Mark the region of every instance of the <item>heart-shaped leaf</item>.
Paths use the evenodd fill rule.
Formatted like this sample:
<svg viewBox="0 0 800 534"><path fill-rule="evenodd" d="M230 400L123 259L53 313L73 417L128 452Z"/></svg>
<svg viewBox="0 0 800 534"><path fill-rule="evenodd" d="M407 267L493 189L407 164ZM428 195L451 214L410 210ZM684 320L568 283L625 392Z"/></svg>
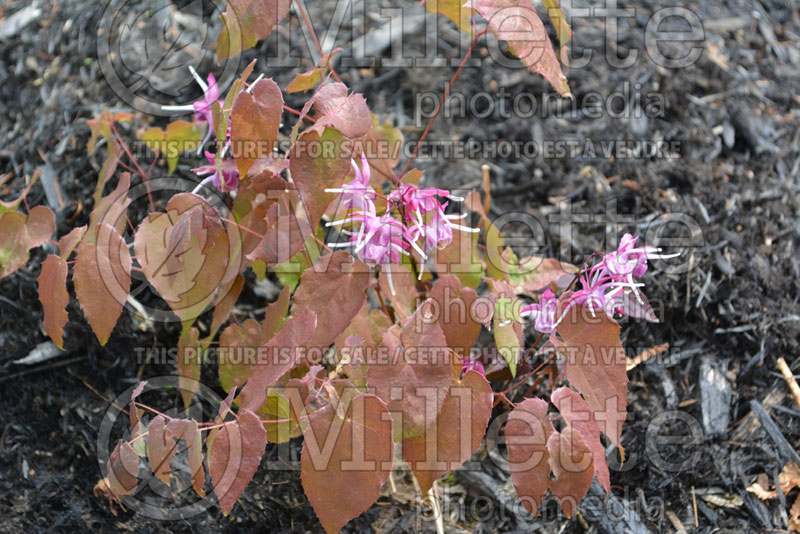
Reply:
<svg viewBox="0 0 800 534"><path fill-rule="evenodd" d="M253 370L250 378L242 390L240 404L244 409L257 410L262 406L265 401L267 387L272 385L292 368L303 354L303 346L311 337L317 327L317 318L314 312L310 310L303 310L288 320L277 334L258 351L258 364Z"/></svg>
<svg viewBox="0 0 800 534"><path fill-rule="evenodd" d="M552 403L559 411L562 417L580 436L591 452L593 460L594 472L599 484L605 489L607 494L610 492L610 476L606 459L606 452L600 440L600 430L586 401L576 392L566 387L562 387L553 392L551 399Z"/></svg>
<svg viewBox="0 0 800 534"><path fill-rule="evenodd" d="M461 381L455 380L449 390L443 406L436 420L422 435L404 440L402 444L404 458L409 464L417 479L424 495L432 487L433 482L449 471L459 468L477 450L484 435L492 412L493 396L491 387L484 377L475 371L469 371Z"/></svg>
<svg viewBox="0 0 800 534"><path fill-rule="evenodd" d="M131 258L126 244L119 232L104 221L98 225L95 242L85 240L79 248L73 273L74 289L82 310L101 345L105 345L121 313L130 289L130 281Z"/></svg>
<svg viewBox="0 0 800 534"><path fill-rule="evenodd" d="M444 403L453 375L452 354L448 349L446 339L438 322L423 314L428 305L424 302L406 322L397 336L390 331L385 334L379 349L368 357L367 383L387 405L395 421L394 434L396 441L421 435L430 424L434 422Z"/></svg>
<svg viewBox="0 0 800 534"><path fill-rule="evenodd" d="M245 176L257 159L267 157L271 155L277 141L283 108L283 97L280 89L273 79L269 78L260 80L252 86L251 93L243 91L238 94L232 108L231 115L231 153L235 158L240 176Z"/></svg>
<svg viewBox="0 0 800 534"><path fill-rule="evenodd" d="M377 500L381 488L389 476L394 454L391 423L385 404L374 395L362 395L354 397L344 411L344 417L337 416L337 409L330 405L314 413L305 432L301 460L301 478L304 490L327 534L336 533L349 521L367 510Z"/></svg>
<svg viewBox="0 0 800 534"><path fill-rule="evenodd" d="M593 414L598 425L614 444L621 448L621 432L623 423L626 417L627 383L626 356L620 340L620 326L603 312L594 315L581 305L574 305L556 329L566 348L565 353L564 374L569 382L583 395Z"/></svg>
<svg viewBox="0 0 800 534"><path fill-rule="evenodd" d="M308 345L316 350L324 350L341 334L361 308L366 298L365 290L369 284L370 272L368 267L344 251L338 251L320 257L314 267L304 271L300 279L300 283L293 297L293 309L301 310L306 309L314 311L317 317L317 330Z"/></svg>
<svg viewBox="0 0 800 534"><path fill-rule="evenodd" d="M213 487L224 515L228 515L236 502L255 473L259 465L266 446L266 436L264 428L258 416L247 409L239 411L236 420L224 424L208 445L208 464Z"/></svg>
<svg viewBox="0 0 800 534"><path fill-rule="evenodd" d="M336 129L329 128L322 131L309 131L302 134L294 145L290 160L290 170L292 178L302 198L311 226L315 229L329 204L336 198L335 194L324 192L329 188L340 188L351 168L350 158L345 136Z"/></svg>

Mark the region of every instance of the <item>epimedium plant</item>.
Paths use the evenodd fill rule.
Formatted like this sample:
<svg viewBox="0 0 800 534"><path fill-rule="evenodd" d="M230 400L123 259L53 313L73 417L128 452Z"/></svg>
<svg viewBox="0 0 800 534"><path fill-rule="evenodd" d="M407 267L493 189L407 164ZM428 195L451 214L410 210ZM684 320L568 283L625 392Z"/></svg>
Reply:
<svg viewBox="0 0 800 534"><path fill-rule="evenodd" d="M166 416L138 400L146 384L140 383L130 401L131 438L119 441L108 462L105 484L116 500L136 491L140 457L147 460L155 476L168 486L179 440L186 444L194 491L205 497L206 470L222 511L227 515L256 471L268 442L279 443L302 435L301 478L306 493L326 532L336 532L375 502L399 448L426 494L438 478L467 461L479 446L495 408L510 408L505 431L512 481L528 510L534 515L549 491L570 516L595 477L607 493L611 485L602 435L621 450L621 431L626 409L626 363L616 319L623 315L655 321L639 282L659 252L626 233L615 251L594 255L581 267L542 257L517 258L488 216L492 192L486 172L483 198L475 189L461 198L449 190L424 186L423 172L411 168L416 149L401 171L397 169L403 134L371 113L364 96L350 92L333 68L333 52L323 55L319 66L297 75L284 91L312 93L300 111L287 106L277 82L253 74L255 61L245 69L223 97L213 74L204 79L193 71L204 97L190 105L170 107L194 116L142 132L139 139L164 155L171 174L181 155L215 137L218 150L204 153L207 164L194 170L200 179L194 191L174 194L161 212L155 209L148 177L118 133L117 123L133 120L130 114L106 112L91 122L90 153L103 138L106 149L88 225L75 228L58 241L59 252L44 259L38 280L46 333L61 348L69 298L66 283L71 262L75 295L100 344L106 344L129 296L132 270L139 270L181 322L177 367L184 404L190 404L210 345L219 344L218 379L227 396L212 423ZM441 99L440 107L478 40L490 32L531 70L542 75L562 96L570 93L561 65L533 5L526 0L427 1L427 10L447 17L474 40ZM18 210L36 175L16 201L0 203L0 278L25 266L30 249L44 244L55 232L55 215L39 205L24 213ZM228 0L217 51L220 60L239 53L267 36L291 9L290 0ZM262 319L237 320L232 311L242 290L246 268L262 279L271 269L285 285ZM135 229L132 244L125 241L132 177L140 177L152 208ZM572 36L556 1L544 0L562 48ZM474 348L482 330L490 331L500 359ZM275 149L284 118L294 118L286 152ZM523 322L530 320L539 337L526 351ZM530 397L547 376L552 390L548 400ZM251 349L247 358L225 358L222 350ZM211 200L212 192L228 200L229 216ZM295 7L316 42L313 27L299 2ZM201 336L200 316L213 309ZM121 167L114 189L103 194ZM530 387L516 403L520 386ZM543 361L534 369L531 356Z"/></svg>

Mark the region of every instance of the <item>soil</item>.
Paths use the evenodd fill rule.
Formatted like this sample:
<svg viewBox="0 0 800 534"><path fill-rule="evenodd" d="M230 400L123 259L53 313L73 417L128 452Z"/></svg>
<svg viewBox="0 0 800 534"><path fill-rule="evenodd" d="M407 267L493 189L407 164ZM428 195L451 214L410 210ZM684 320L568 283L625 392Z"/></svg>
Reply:
<svg viewBox="0 0 800 534"><path fill-rule="evenodd" d="M568 74L575 101L558 103L544 81L526 70L507 68L490 41L475 48L480 67L467 66L452 90L467 103L463 112L454 98L427 138L443 147L502 141L521 143L573 140L581 153L482 153L470 158L441 153L417 159L430 183L454 189L481 188L480 165L491 166L494 217L513 211L533 217L541 230L541 240L517 240L521 253L537 252L576 263L609 246L605 231L616 216L612 237L625 232L683 238L682 269L671 272L656 268L645 278L647 294L662 322L624 321L621 336L632 357L668 342L670 349L630 370L628 417L622 439L628 462L612 472L612 491L624 513L642 520L644 532L745 532L787 528L787 512L798 491L763 502L746 490L762 473L774 481L800 437L800 411L776 366L782 356L797 373L800 335L800 268L798 261L800 190L800 12L793 1L710 1L688 5L704 26L698 60L677 69L655 63L644 29L659 9L682 2L625 1L634 16L618 19L616 43L605 39L611 22L600 12L573 21L573 58L592 51L593 60ZM322 529L304 495L296 471L261 468L228 518L215 506L184 520L160 521L113 507L92 492L100 476L96 452L98 432L110 401L141 379L174 373L168 362L144 361L131 347L175 347L178 331L173 323L143 330L127 308L106 347L98 344L73 297L63 355L33 366L16 363L45 341L36 281L42 261L53 249L33 249L27 267L0 281L0 532L317 532ZM87 155L87 121L105 110L132 111L104 76L97 48L105 3L83 0L0 2L0 175L12 175L0 188L3 201L14 197L37 168L53 174L64 195L56 235L87 222L103 148ZM426 123L415 120L423 94L440 94L456 65L465 39L441 19L437 39L426 44L424 27L407 18L403 50L413 58L450 57L455 64L348 66L342 60L336 69L352 90L365 93L373 111L402 127L408 141L417 139ZM440 484L447 532L607 532L610 509L563 518L548 504L540 521L504 511L507 473L492 462L485 446L476 455L492 484L456 473ZM397 493L384 492L374 507L346 527L347 532L432 530L407 472L394 474ZM295 15L274 36L245 54L240 65L260 57L257 69L285 86L299 68L263 65L289 49L309 58ZM602 142L665 141L671 155L601 154ZM352 40L387 23L370 4L365 28L345 17L337 42L348 49ZM121 126L123 137L132 142L139 127L166 124L166 119L135 111L132 123ZM565 206L596 219L568 231L557 221ZM521 93L540 104L534 116L505 111ZM334 3L315 3L309 9L321 32L334 13ZM244 291L243 316L264 305L251 278ZM268 445L267 458L276 463L299 453L299 441L280 449ZM14 30L9 23L23 9L39 10L24 27ZM639 53L630 67L613 66L605 55ZM49 203L41 181L26 198L29 206ZM753 400L764 406L776 429L753 418ZM188 178L199 160L182 156L177 175ZM154 166L153 177L167 177L163 161ZM286 104L301 108L304 96L291 95ZM523 226L511 225L506 234L526 236ZM667 51L689 50L690 43L671 43ZM401 2L408 13L420 13L416 2ZM198 97L198 91L174 97L178 103ZM681 445L658 436L689 436ZM212 368L203 383L215 384ZM213 68L210 58L198 70Z"/></svg>

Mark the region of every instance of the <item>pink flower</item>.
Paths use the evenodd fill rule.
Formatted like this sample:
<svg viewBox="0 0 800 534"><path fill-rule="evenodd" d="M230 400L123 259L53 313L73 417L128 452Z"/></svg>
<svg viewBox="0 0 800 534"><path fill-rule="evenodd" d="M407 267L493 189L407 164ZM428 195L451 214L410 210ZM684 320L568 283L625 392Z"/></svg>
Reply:
<svg viewBox="0 0 800 534"><path fill-rule="evenodd" d="M209 73L207 79L207 85L200 84L204 91L204 97L192 104L196 121L205 121L212 125L212 118L211 107L214 102L219 102L222 106L222 101L219 97L219 89L213 73ZM198 77L198 84L200 80Z"/></svg>
<svg viewBox="0 0 800 534"><path fill-rule="evenodd" d="M219 191L229 191L238 189L239 179L239 173L236 165L234 159L222 159L222 170L221 177L216 166L214 154L206 151L205 155L210 164L192 170L199 176L203 176L212 175L202 181L207 184L210 180Z"/></svg>
<svg viewBox="0 0 800 534"><path fill-rule="evenodd" d="M391 263L400 264L400 254L409 255L405 249L410 246L406 238L406 228L388 213L378 216L368 211L361 211L352 214L347 218L337 222L334 224L359 224L358 231L343 229L342 233L350 236L350 241L342 243L329 243L329 247L354 247L353 252L360 260L369 265L386 265ZM395 294L391 273L388 268L386 272L392 294Z"/></svg>
<svg viewBox="0 0 800 534"><path fill-rule="evenodd" d="M593 316L600 311L605 312L612 320L617 313L629 313L637 308L631 305L631 295L634 295L641 306L646 306L639 289L645 285L635 280L646 273L649 259L667 259L678 255L659 255L660 249L653 247L635 247L638 238L626 233L621 239L617 249L603 256L601 261L583 273L579 279L580 288L568 297L560 317L555 318L557 303L555 296L548 290L543 293L538 303L523 307L521 314L524 317L534 317L534 327L541 333L552 333L572 306L578 304L585 306ZM647 317L647 313L640 310L632 312L638 316Z"/></svg>
<svg viewBox="0 0 800 534"><path fill-rule="evenodd" d="M428 253L439 248L444 248L452 242L452 230L457 230L474 233L480 230L453 223L456 220L463 219L468 214L455 214L447 215L443 212L449 203L442 204L437 197L441 197L453 200L463 200L459 197L455 197L447 190L435 188L427 188L421 189L417 186L412 184L405 184L389 195L389 201L398 206L412 225L409 229L409 237L414 242L424 236L421 256L425 258Z"/></svg>
<svg viewBox="0 0 800 534"><path fill-rule="evenodd" d="M400 262L400 254L408 254L405 250L409 245L404 238L405 229L402 224L387 213L381 216L365 211L361 211L352 214L347 218L337 222L336 224L359 224L359 231L354 231L345 229L341 232L350 237L350 241L343 243L329 243L330 247L354 247L354 254L365 263L375 265Z"/></svg>
<svg viewBox="0 0 800 534"><path fill-rule="evenodd" d="M462 363L462 374L465 374L470 371L475 371L485 377L485 368L483 364L479 358L470 356L468 355L463 358Z"/></svg>
<svg viewBox="0 0 800 534"><path fill-rule="evenodd" d="M345 184L340 188L327 188L324 192L331 193L337 193L341 194L341 205L343 209L357 209L366 212L375 213L375 208L374 201L376 197L376 193L370 185L370 177L371 175L369 163L367 159L366 154L362 153L361 161L362 161L360 169L354 160L350 160L356 175L353 180Z"/></svg>
<svg viewBox="0 0 800 534"><path fill-rule="evenodd" d="M207 84L199 75L194 68L190 66L189 69L196 82L203 91L203 98L191 104L174 106L161 106L164 111L193 111L195 120L209 123L209 129L213 131L211 107L214 102L219 102L222 106L222 101L219 94L219 89L213 73L209 73L207 79Z"/></svg>
<svg viewBox="0 0 800 534"><path fill-rule="evenodd" d="M548 289L542 293L538 303L534 303L523 307L520 313L521 317L534 317L534 328L541 333L552 333L560 321L556 321L555 315L557 310L558 300L551 290Z"/></svg>

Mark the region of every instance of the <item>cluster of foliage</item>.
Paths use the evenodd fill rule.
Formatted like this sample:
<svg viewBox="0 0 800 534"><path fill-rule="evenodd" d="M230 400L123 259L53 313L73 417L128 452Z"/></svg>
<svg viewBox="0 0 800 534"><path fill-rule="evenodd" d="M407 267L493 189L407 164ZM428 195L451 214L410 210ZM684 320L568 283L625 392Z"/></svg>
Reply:
<svg viewBox="0 0 800 534"><path fill-rule="evenodd" d="M138 223L132 245L124 241L132 173L121 172L113 190L103 195L126 153L145 186L149 177L131 155L115 127L131 115L105 113L93 121L89 151L104 137L107 154L99 178L89 224L72 230L57 242L61 253L49 255L42 265L39 286L46 332L60 348L66 321L68 259L76 251L72 276L76 297L100 344L106 344L129 296L132 268L138 269L181 321L178 367L184 403L190 403L209 346L258 348L255 361L218 360L219 382L228 395L215 421L206 423L163 415L137 401L145 383L135 390L130 406L131 439L119 441L108 462L107 486L118 499L135 492L140 457L146 458L158 479L170 485L170 464L180 440L186 444L194 491L205 496L206 468L223 513L228 514L257 469L268 442L279 443L302 435L301 479L308 498L327 532L335 532L374 503L388 475L398 446L426 493L437 479L466 461L480 445L495 406L511 407L505 431L513 483L531 514L549 490L570 515L594 478L609 492L610 480L601 433L619 447L626 406L626 367L616 317L623 314L654 320L637 282L656 252L626 235L617 249L580 268L545 257L517 258L488 216L491 198L487 176L483 198L474 190L461 200L446 190L420 186L422 173L386 154L381 145L400 146L404 135L371 114L363 95L351 93L332 68L329 53L315 69L297 75L287 92L313 92L301 111L284 105L282 89L271 79L250 80L255 64L249 65L222 98L214 76L198 80L205 96L188 107L195 117L143 132L140 139L164 155L171 173L181 153L213 135L219 148L196 173L204 178L195 191L172 195L163 211L153 211ZM489 31L561 94L570 91L544 26L529 0L476 0L468 3L428 0L427 10L445 15L477 41ZM0 204L0 278L11 274L27 262L29 250L49 240L56 228L53 213L45 206L19 212L20 200ZM222 60L264 38L289 11L291 0L229 0L217 52ZM285 283L278 299L267 307L263 321L229 322L248 268L262 279L270 269ZM563 384L548 397L559 418L542 398L527 398L516 404L507 395L547 365L551 385ZM500 358L476 357L473 350L481 330L491 331ZM287 154L275 150L285 110L296 116ZM545 1L563 47L571 34L555 1ZM523 321L531 318L540 337L527 352L524 346ZM206 191L229 198L230 219L213 206ZM197 318L212 308L213 318L201 337ZM534 370L527 360L533 353L545 362ZM462 216L452 212L455 205L468 209Z"/></svg>

